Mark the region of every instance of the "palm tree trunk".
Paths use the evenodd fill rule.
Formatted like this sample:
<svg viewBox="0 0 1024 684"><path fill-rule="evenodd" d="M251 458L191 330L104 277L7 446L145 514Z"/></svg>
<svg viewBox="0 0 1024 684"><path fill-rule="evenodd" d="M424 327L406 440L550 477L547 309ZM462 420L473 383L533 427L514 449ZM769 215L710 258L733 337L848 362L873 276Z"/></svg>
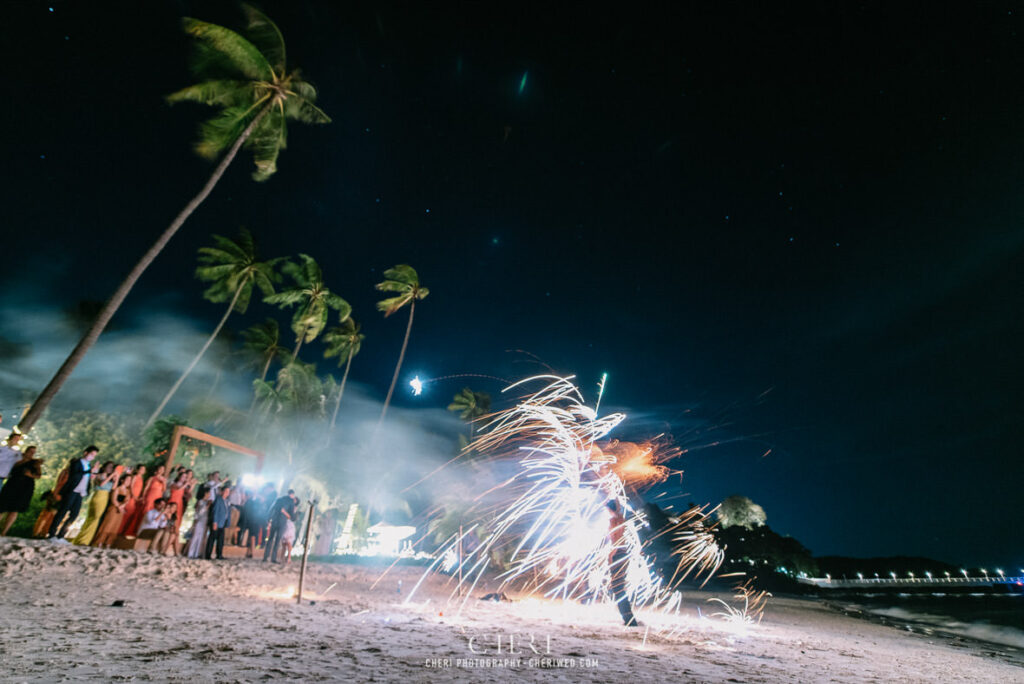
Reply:
<svg viewBox="0 0 1024 684"><path fill-rule="evenodd" d="M268 373L273 360L276 353L269 353L265 364L264 364L260 378L261 383L264 381ZM257 402L257 397L254 389L254 396L248 412L249 417L253 415Z"/></svg>
<svg viewBox="0 0 1024 684"><path fill-rule="evenodd" d="M17 427L17 431L28 432L33 427L79 363L101 334L139 278L190 216L207 197L221 178L243 144L251 134L257 125L271 109L272 102L265 105L241 134L215 169L202 189L181 211L136 264L106 303L88 330L21 419Z"/></svg>
<svg viewBox="0 0 1024 684"><path fill-rule="evenodd" d="M306 333L306 329L303 329L302 334L298 336L297 342L292 354L291 360L295 361L298 353L301 347Z"/></svg>
<svg viewBox="0 0 1024 684"><path fill-rule="evenodd" d="M340 402L346 385L352 359L354 347L350 347L345 369L340 386L336 403L330 424L330 430L333 431L340 406ZM329 432L328 443L330 439L330 434Z"/></svg>
<svg viewBox="0 0 1024 684"><path fill-rule="evenodd" d="M238 287L227 309L213 332L206 341L200 350L163 399L159 405L147 421L144 427L147 427L153 423L211 345L225 324L233 310L236 303L248 281L246 278Z"/></svg>
<svg viewBox="0 0 1024 684"><path fill-rule="evenodd" d="M410 305L410 314L404 339L400 354L393 378L385 400L380 418L376 427L378 429L383 421L390 403L400 372L410 335L413 321L415 303L414 299Z"/></svg>
<svg viewBox="0 0 1024 684"><path fill-rule="evenodd" d="M274 357L275 355L274 353L270 353L264 366L259 380L264 381L268 373Z"/></svg>

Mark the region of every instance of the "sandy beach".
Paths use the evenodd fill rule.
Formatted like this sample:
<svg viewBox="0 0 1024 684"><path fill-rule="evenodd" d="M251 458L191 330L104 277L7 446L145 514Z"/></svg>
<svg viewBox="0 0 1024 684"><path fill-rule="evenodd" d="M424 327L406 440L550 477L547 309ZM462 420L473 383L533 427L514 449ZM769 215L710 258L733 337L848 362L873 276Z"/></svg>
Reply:
<svg viewBox="0 0 1024 684"><path fill-rule="evenodd" d="M706 593L686 596L694 615L682 619L683 629L670 637L645 628L627 630L617 623L612 606L581 606L526 600L496 603L477 599L487 590L479 587L460 612L443 577L429 577L408 604L404 600L423 572L420 568L396 567L381 580L381 569L348 565L310 563L304 595L316 603L295 605L298 565L277 566L248 561L209 562L5 538L0 541L0 583L3 680L15 682L96 681L354 681L358 682L431 681L752 682L792 681L1008 682L1024 680L1011 652L952 639L912 633L844 615L817 601L780 598L771 601L761 624L749 630L696 614L714 612Z"/></svg>

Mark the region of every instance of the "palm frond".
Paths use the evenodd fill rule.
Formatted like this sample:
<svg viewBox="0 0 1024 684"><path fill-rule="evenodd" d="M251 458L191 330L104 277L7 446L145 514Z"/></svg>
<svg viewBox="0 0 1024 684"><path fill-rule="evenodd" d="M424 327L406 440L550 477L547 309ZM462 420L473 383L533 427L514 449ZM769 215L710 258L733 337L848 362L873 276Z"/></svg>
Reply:
<svg viewBox="0 0 1024 684"><path fill-rule="evenodd" d="M311 100L297 94L289 97L285 100L284 111L286 117L303 123L312 124L325 124L331 122L331 118L311 101Z"/></svg>
<svg viewBox="0 0 1024 684"><path fill-rule="evenodd" d="M252 177L257 182L265 181L277 171L276 162L280 152L286 145L286 130L284 118L278 111L274 110L267 115L259 126L259 130L253 133L246 142L246 146L252 151L255 165L255 170Z"/></svg>
<svg viewBox="0 0 1024 684"><path fill-rule="evenodd" d="M224 57L239 73L250 79L269 81L273 79L273 71L267 59L252 43L236 32L221 26L186 17L183 21L184 30L190 35L210 46Z"/></svg>
<svg viewBox="0 0 1024 684"><path fill-rule="evenodd" d="M208 159L215 159L222 151L230 146L242 133L257 112L253 107L227 107L210 119L201 124L199 140L194 147L198 155Z"/></svg>
<svg viewBox="0 0 1024 684"><path fill-rule="evenodd" d="M242 3L242 8L248 20L246 34L249 39L261 52L279 77L284 75L286 66L286 50L282 34L276 25L260 11L250 5Z"/></svg>
<svg viewBox="0 0 1024 684"><path fill-rule="evenodd" d="M410 297L407 295L403 295L382 300L377 302L376 305L377 310L383 312L386 318L387 317L398 311L410 301Z"/></svg>
<svg viewBox="0 0 1024 684"><path fill-rule="evenodd" d="M250 83L246 81L226 79L216 79L206 81L184 88L165 97L170 104L187 101L216 106L250 106L254 100L253 91Z"/></svg>
<svg viewBox="0 0 1024 684"><path fill-rule="evenodd" d="M417 272L410 266L406 264L399 264L389 269L385 270L383 274L385 281L396 281L411 286L418 285L419 280Z"/></svg>
<svg viewBox="0 0 1024 684"><path fill-rule="evenodd" d="M294 306L303 302L305 298L305 294L300 290L292 289L288 289L265 297L263 302L284 308Z"/></svg>

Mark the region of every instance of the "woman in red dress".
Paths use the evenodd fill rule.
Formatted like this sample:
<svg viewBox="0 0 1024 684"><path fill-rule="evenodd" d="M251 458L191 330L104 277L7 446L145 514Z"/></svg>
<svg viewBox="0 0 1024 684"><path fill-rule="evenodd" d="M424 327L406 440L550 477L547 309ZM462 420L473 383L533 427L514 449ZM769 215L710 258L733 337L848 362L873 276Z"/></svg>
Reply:
<svg viewBox="0 0 1024 684"><path fill-rule="evenodd" d="M139 463L133 471L127 484L129 491L129 497L123 515L123 522L120 531L120 535L134 536L142 514L141 497L143 489L143 481L146 471L145 465Z"/></svg>
<svg viewBox="0 0 1024 684"><path fill-rule="evenodd" d="M155 470L153 476L149 478L142 495L142 503L140 507L141 513L139 516L139 521L134 532L136 532L144 517L147 512L155 507L156 500L163 497L166 486L166 478L164 475L166 469L164 465L159 465Z"/></svg>

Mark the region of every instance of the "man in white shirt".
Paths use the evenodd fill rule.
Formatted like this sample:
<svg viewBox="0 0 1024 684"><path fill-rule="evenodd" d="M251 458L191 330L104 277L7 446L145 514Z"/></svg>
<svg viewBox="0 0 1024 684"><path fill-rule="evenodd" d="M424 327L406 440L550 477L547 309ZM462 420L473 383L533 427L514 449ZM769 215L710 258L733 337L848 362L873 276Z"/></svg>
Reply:
<svg viewBox="0 0 1024 684"><path fill-rule="evenodd" d="M0 443L0 486L9 475L11 469L15 463L21 459L21 453L19 443L22 438L22 434L18 433L11 433L2 445Z"/></svg>
<svg viewBox="0 0 1024 684"><path fill-rule="evenodd" d="M90 445L84 451L81 457L72 459L67 467L68 477L61 489L55 493L59 501L58 508L49 529L48 537L52 540L66 543L63 538L69 527L73 524L79 513L83 499L87 494L91 477L92 463L99 450L95 445Z"/></svg>
<svg viewBox="0 0 1024 684"><path fill-rule="evenodd" d="M164 510L167 503L166 499L161 498L154 501L154 508L146 512L140 525L136 535L139 540L143 539L154 540L158 532L167 526L167 516ZM148 550L153 550L154 545L151 540Z"/></svg>
<svg viewBox="0 0 1024 684"><path fill-rule="evenodd" d="M177 512L177 505L173 502L167 502L164 507L163 512L163 520L155 522L160 525L156 530L151 543L148 549L149 553L155 552L162 555L166 554L167 549L173 540L173 536L177 530L175 523Z"/></svg>

